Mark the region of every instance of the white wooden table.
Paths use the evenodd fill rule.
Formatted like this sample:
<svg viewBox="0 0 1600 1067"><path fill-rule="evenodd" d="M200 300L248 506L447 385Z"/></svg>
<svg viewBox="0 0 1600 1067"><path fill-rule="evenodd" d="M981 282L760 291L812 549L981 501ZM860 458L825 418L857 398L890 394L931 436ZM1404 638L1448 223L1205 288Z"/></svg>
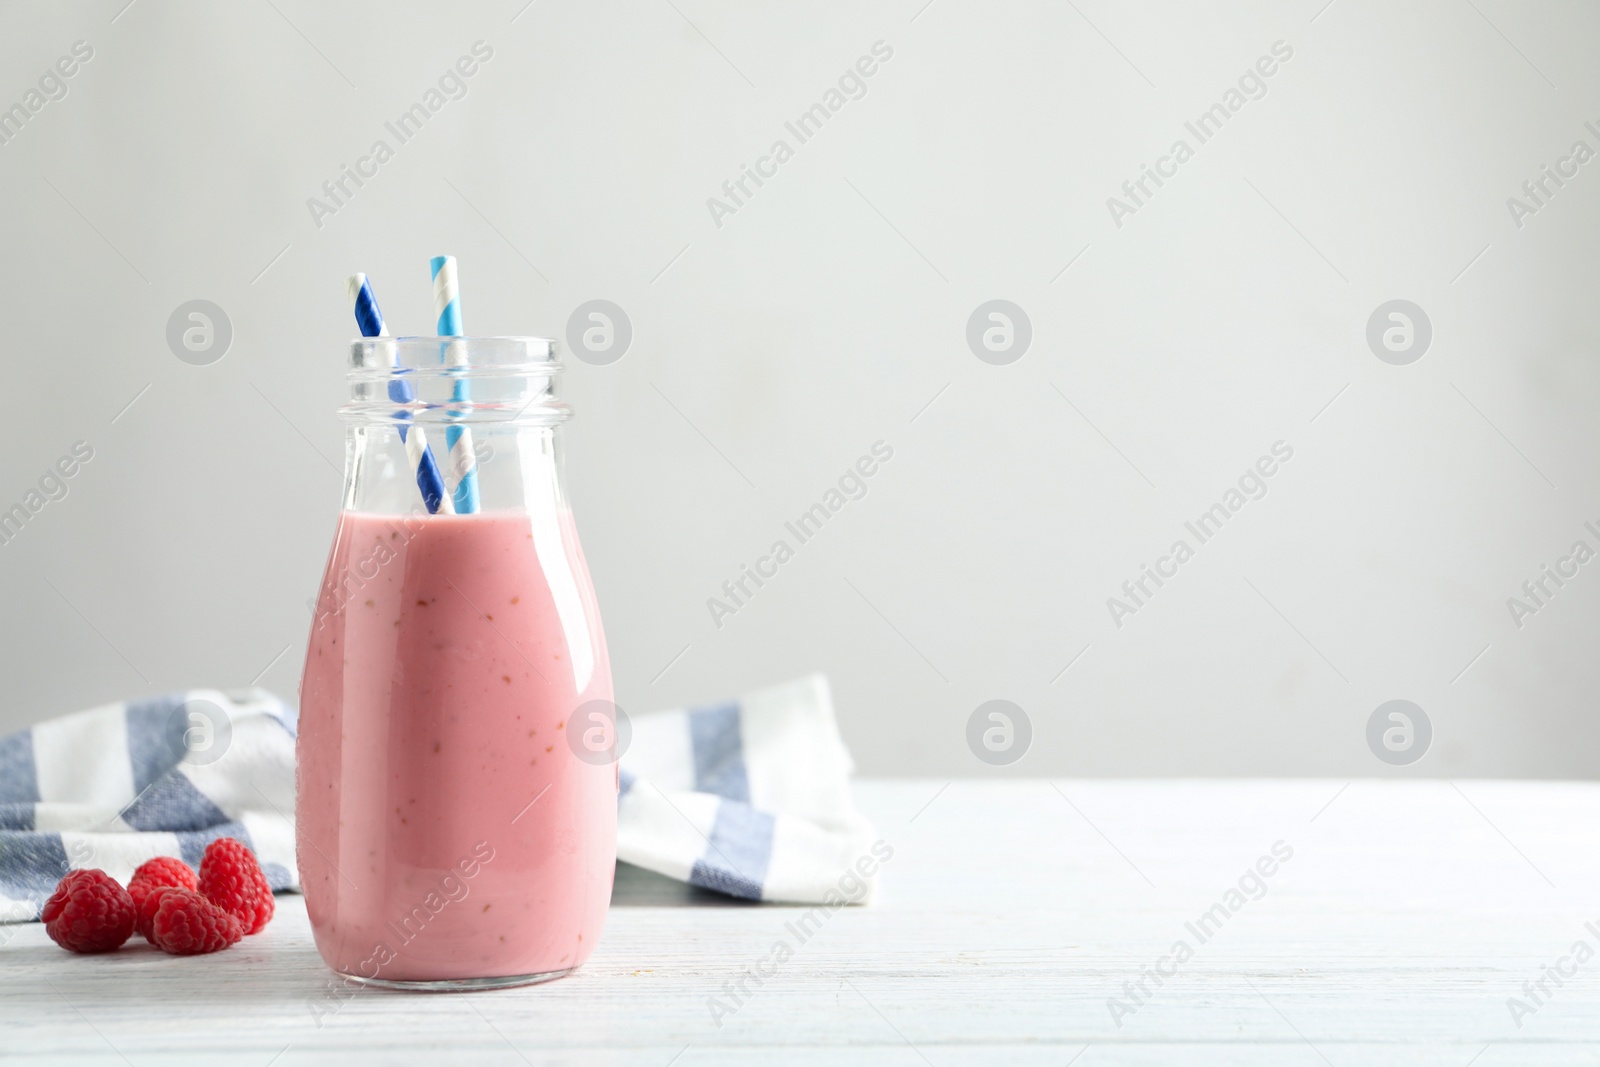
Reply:
<svg viewBox="0 0 1600 1067"><path fill-rule="evenodd" d="M314 951L300 898L285 895L267 932L212 958L170 959L143 945L103 957L73 957L51 945L40 926L14 927L0 954L0 1058L32 1063L295 1065L316 1063L633 1064L653 1066L802 1061L847 1064L1417 1064L1484 1067L1600 1062L1600 959L1561 965L1574 973L1517 1026L1506 1003L1581 940L1600 950L1600 784L1386 781L1047 781L861 782L858 799L894 849L876 906L839 911L717 1026L707 1000L772 951L800 909L732 904L628 868L622 871L604 940L582 973L548 985L466 996L365 991L342 997ZM1279 840L1294 853L1263 881L1267 891L1196 935L1190 928ZM1139 1006L1122 989L1165 956L1167 974ZM1194 951L1181 965L1169 954L1179 939ZM1114 1021L1108 997L1137 1008Z"/></svg>

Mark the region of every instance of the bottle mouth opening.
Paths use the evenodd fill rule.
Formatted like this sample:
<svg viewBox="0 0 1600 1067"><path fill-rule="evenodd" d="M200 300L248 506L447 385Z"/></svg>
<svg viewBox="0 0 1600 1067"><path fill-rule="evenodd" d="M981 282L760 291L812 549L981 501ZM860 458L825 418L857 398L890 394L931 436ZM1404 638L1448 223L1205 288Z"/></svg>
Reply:
<svg viewBox="0 0 1600 1067"><path fill-rule="evenodd" d="M509 371L554 363L557 342L551 338L528 336L379 336L353 339L350 344L349 371L352 376L360 372L407 370L419 372L444 369L453 360L476 372Z"/></svg>
<svg viewBox="0 0 1600 1067"><path fill-rule="evenodd" d="M504 425L555 425L571 417L571 408L554 396L554 380L563 368L555 359L556 342L549 338L513 336L478 337L384 336L352 340L346 377L351 398L338 412L346 422L494 423Z"/></svg>

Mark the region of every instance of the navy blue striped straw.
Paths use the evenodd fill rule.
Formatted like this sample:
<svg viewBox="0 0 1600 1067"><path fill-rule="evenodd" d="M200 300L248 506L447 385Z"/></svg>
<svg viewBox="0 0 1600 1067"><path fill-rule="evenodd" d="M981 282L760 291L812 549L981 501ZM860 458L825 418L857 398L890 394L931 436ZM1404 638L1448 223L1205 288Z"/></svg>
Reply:
<svg viewBox="0 0 1600 1067"><path fill-rule="evenodd" d="M453 513L453 507L438 466L422 427L408 425L410 417L408 411L399 411L394 417L403 422L398 431L405 445L410 464L415 471L416 482L429 513ZM361 334L365 337L387 336L387 332L382 315L365 274L357 273L348 278L348 290ZM388 391L390 400L397 404L408 405L414 402L415 394L411 382L397 375L389 380Z"/></svg>

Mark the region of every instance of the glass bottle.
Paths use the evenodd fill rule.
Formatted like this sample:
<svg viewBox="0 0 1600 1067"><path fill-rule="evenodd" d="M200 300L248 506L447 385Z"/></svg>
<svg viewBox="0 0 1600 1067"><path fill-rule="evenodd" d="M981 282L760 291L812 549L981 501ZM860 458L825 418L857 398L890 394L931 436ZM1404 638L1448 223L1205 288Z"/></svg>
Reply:
<svg viewBox="0 0 1600 1067"><path fill-rule="evenodd" d="M563 488L558 432L571 410L554 396L554 342L536 338L373 338L351 344L343 506L319 596L303 677L298 745L297 862L319 953L334 970L362 982L411 988L472 989L549 980L579 967L595 947L609 903L615 860L617 771L610 751L595 751L594 731L568 738L614 708L610 668L596 600ZM431 453L447 491L428 493L417 467ZM476 510L455 511L463 480L475 482Z"/></svg>

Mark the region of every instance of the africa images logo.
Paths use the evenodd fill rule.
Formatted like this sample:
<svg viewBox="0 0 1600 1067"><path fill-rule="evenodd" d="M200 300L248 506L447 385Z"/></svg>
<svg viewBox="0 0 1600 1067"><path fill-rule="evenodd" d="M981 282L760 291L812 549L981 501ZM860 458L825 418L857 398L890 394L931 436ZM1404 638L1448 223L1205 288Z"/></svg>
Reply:
<svg viewBox="0 0 1600 1067"><path fill-rule="evenodd" d="M1179 173L1179 167L1195 157L1197 146L1204 144L1221 132L1223 125L1250 102L1263 99L1268 93L1267 79L1273 77L1294 55L1294 49L1281 39L1272 44L1269 55L1263 55L1237 79L1236 85L1228 87L1217 102L1183 125L1196 142L1194 146L1182 137L1173 142L1168 153L1157 158L1153 164L1141 164L1139 176L1122 182L1123 197L1108 197L1106 204L1111 220L1117 229L1122 228L1125 218L1133 215L1148 204L1158 190Z"/></svg>
<svg viewBox="0 0 1600 1067"><path fill-rule="evenodd" d="M880 39L871 46L870 55L862 55L840 75L835 86L828 87L821 95L821 99L803 111L793 120L784 122L784 128L793 139L792 145L787 137L776 138L765 153L756 159L753 166L741 164L739 176L723 181L720 196L708 197L705 205L718 230L723 227L725 218L735 215L767 181L777 176L781 166L794 158L797 148L815 137L829 120L843 109L849 101L863 99L868 93L868 80L895 55L892 46Z"/></svg>
<svg viewBox="0 0 1600 1067"><path fill-rule="evenodd" d="M376 139L365 154L356 159L354 165L342 164L335 176L322 184L321 191L326 199L310 196L305 202L312 221L319 230L325 225L325 218L338 214L368 182L378 175L381 167L395 157L398 148L416 137L427 123L449 103L464 98L469 92L469 81L494 55L494 49L481 38L470 46L470 55L462 55L437 78L436 86L429 86L417 101L383 126L396 143L392 146L384 136Z"/></svg>

